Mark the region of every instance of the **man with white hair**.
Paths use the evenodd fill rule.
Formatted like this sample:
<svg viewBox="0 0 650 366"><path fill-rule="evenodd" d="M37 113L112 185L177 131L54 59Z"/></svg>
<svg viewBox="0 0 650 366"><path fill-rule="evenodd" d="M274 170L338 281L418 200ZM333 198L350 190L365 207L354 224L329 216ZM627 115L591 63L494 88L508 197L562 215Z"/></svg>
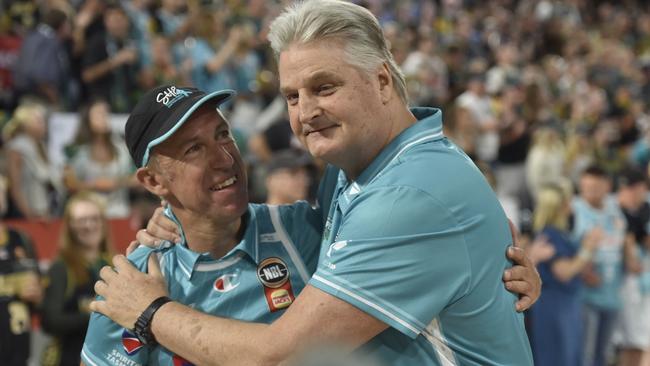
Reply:
<svg viewBox="0 0 650 366"><path fill-rule="evenodd" d="M350 3L332 0L304 2L291 6L272 23L269 38L279 60L281 91L287 101L292 129L311 154L332 164L323 179L337 179L325 227L318 266L308 285L279 319L269 325L246 323L207 315L172 301L158 308L149 330L158 342L194 363L226 365L267 365L284 363L299 349L328 342L339 342L352 349L358 348L391 365L533 365L522 316L511 307L517 298L501 286L502 272L511 266L502 254L511 238L506 217L490 187L468 157L442 135L441 110L429 108L409 108L404 79L390 54L377 20L366 9ZM117 272L105 267L95 290L106 300L94 302L91 307L124 326L131 326L153 300L167 295L163 277L139 273L120 256L114 260Z"/></svg>

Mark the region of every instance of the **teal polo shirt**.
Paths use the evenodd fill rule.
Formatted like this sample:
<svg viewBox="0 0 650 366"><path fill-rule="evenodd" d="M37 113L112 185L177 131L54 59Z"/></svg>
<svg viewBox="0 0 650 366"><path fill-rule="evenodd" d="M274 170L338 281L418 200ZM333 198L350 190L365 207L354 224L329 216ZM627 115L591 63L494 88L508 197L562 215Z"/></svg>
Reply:
<svg viewBox="0 0 650 366"><path fill-rule="evenodd" d="M147 263L149 256L156 255L167 284L171 298L205 313L222 317L254 322L270 323L283 314L307 283L316 266L322 229L322 215L303 201L292 205L274 206L250 204L246 217L246 230L242 241L223 257L216 261L208 253L197 253L188 248L182 233L182 245L163 244L160 248L154 249L142 246L127 257L140 271L147 272ZM85 365L191 365L162 346L144 346L130 332L99 313L92 313L81 355ZM166 214L179 223L168 208Z"/></svg>
<svg viewBox="0 0 650 366"><path fill-rule="evenodd" d="M595 249L592 261L593 268L600 278L600 284L594 287L584 286L581 292L584 302L598 308L612 311L619 310L622 305L620 293L623 285L624 267L623 249L627 230L627 222L615 197L611 196L606 198L601 209L594 208L580 197L574 199L572 204L574 216L574 226L573 231L574 243L581 243L584 237L588 232L597 227L601 228L604 234L599 246Z"/></svg>
<svg viewBox="0 0 650 366"><path fill-rule="evenodd" d="M360 349L388 365L532 365L533 361L521 314L515 311L516 296L506 290L502 282L503 271L512 266L505 256L507 247L512 241L507 219L492 189L467 155L442 135L441 110L428 108L414 108L413 112L419 121L396 137L353 182L341 171L329 169L324 181L338 179L327 217L318 267L309 284L353 305L387 324L388 328Z"/></svg>

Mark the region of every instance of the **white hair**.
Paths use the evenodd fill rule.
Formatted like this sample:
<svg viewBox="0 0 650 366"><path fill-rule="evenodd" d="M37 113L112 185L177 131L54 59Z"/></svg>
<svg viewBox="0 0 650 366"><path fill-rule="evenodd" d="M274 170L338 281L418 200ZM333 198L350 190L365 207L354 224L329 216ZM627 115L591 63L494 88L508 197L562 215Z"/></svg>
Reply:
<svg viewBox="0 0 650 366"><path fill-rule="evenodd" d="M345 1L333 0L309 0L297 2L289 6L271 23L268 38L277 59L281 52L294 43L304 44L321 40L339 40L344 42L346 58L349 63L369 73L374 72L384 61L389 69L395 90L404 103L408 103L408 97L405 80L403 74L396 63L390 51L379 23L372 13L363 7Z"/></svg>

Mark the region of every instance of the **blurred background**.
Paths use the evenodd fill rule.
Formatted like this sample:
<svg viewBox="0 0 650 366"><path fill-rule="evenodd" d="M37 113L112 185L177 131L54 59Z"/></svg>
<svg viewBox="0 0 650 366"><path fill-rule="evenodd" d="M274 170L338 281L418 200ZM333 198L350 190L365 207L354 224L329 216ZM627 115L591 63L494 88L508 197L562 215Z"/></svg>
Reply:
<svg viewBox="0 0 650 366"><path fill-rule="evenodd" d="M544 0L356 0L378 17L394 55L406 77L411 104L442 108L446 135L469 154L492 185L510 219L521 232L520 241L538 267L544 282L542 297L525 316L537 365L650 365L650 209L647 182L650 157L650 5L648 1ZM133 177L134 168L122 140L127 115L143 92L159 84L191 85L207 91L229 88L239 93L224 109L248 168L251 201L279 204L304 199L313 201L323 163L307 156L289 130L284 99L279 95L275 61L266 38L269 24L290 1L236 0L0 0L0 361L4 365L54 365L74 364L66 355L77 354L88 317L87 303L98 268L114 253L122 251L158 205L158 200L139 187Z"/></svg>

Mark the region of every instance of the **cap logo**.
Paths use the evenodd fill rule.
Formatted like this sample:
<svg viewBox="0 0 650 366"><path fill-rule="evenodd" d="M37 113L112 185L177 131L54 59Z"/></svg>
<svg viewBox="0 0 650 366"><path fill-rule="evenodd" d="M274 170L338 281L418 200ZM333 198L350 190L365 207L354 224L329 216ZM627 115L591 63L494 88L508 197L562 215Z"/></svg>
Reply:
<svg viewBox="0 0 650 366"><path fill-rule="evenodd" d="M191 92L172 86L157 94L156 99L157 103L161 103L170 109L175 103L184 98L188 96Z"/></svg>

